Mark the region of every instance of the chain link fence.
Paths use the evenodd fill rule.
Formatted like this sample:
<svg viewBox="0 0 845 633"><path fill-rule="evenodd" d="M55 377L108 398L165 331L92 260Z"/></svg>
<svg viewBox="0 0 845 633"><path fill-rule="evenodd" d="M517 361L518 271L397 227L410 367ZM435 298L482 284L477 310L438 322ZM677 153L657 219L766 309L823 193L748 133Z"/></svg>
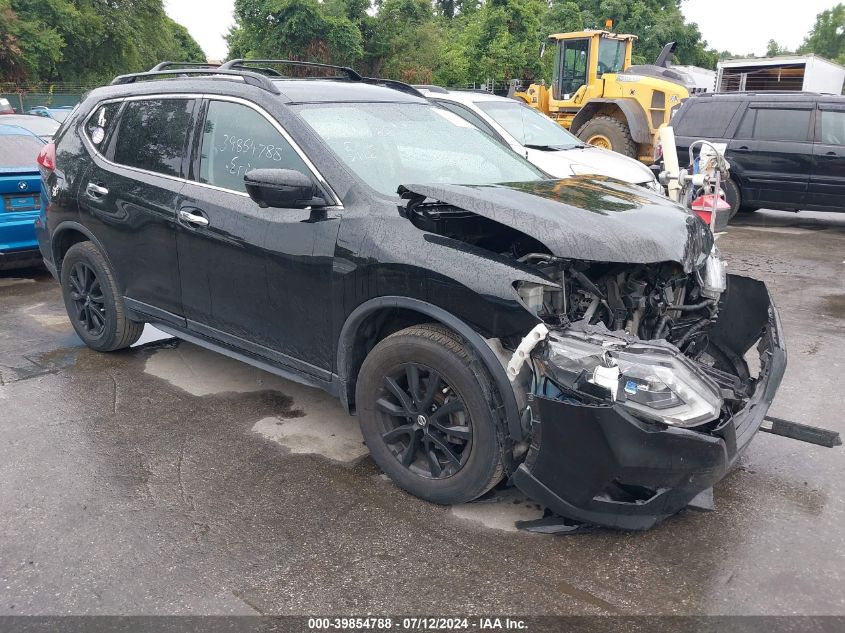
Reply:
<svg viewBox="0 0 845 633"><path fill-rule="evenodd" d="M0 83L0 97L8 100L17 113L25 113L30 109L36 106L46 106L50 107L63 106L72 106L78 103L82 98L92 87L74 84L39 84L24 86L13 83Z"/></svg>

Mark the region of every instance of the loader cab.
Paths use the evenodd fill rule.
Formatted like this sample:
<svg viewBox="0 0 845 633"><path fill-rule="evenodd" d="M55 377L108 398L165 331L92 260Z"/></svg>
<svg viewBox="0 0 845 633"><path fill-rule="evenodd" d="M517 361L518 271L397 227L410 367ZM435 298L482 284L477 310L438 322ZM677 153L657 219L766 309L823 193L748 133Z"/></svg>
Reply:
<svg viewBox="0 0 845 633"><path fill-rule="evenodd" d="M579 32L556 34L549 37L550 42L555 46L555 62L553 70L552 93L553 100L566 103L555 103L557 107L577 106L590 97L600 96L602 89L596 82L609 73L620 73L630 66L631 60L632 43L637 37L633 35L615 34L605 31L584 31Z"/></svg>

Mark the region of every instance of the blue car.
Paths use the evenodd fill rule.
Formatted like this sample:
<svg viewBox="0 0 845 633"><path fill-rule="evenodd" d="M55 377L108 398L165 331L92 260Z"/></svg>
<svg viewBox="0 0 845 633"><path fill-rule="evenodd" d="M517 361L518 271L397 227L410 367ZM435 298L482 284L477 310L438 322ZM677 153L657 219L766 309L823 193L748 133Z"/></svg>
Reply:
<svg viewBox="0 0 845 633"><path fill-rule="evenodd" d="M57 106L53 107L43 106L35 106L27 111L27 114L51 118L61 123L72 112L73 108L72 106Z"/></svg>
<svg viewBox="0 0 845 633"><path fill-rule="evenodd" d="M0 122L0 270L38 264L42 261L35 235L34 223L40 212L40 174L36 159L45 142L35 134L17 126L5 125Z"/></svg>

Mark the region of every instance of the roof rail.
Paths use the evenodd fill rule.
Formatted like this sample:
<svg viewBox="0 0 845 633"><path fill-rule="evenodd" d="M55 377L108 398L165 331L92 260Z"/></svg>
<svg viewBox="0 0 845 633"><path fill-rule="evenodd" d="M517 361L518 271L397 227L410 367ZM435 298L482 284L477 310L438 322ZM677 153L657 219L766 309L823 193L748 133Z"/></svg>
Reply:
<svg viewBox="0 0 845 633"><path fill-rule="evenodd" d="M257 73L245 71L210 67L211 68L180 68L169 70L163 70L121 75L114 78L109 84L114 85L120 85L133 83L139 80L162 78L168 76L196 76L200 78L212 78L220 76L233 77L239 77L246 83L263 89L273 94L280 95L281 91L267 76Z"/></svg>
<svg viewBox="0 0 845 633"><path fill-rule="evenodd" d="M362 76L350 67L312 62L308 62L295 60L277 59L239 59L231 60L221 65L219 69L226 69L245 68L250 64L281 64L311 68L321 68L338 70L342 72L351 80L361 80Z"/></svg>
<svg viewBox="0 0 845 633"><path fill-rule="evenodd" d="M220 64L214 63L184 62L164 61L151 68L149 72L155 72L164 70L170 67L176 66L184 68L216 68L220 66Z"/></svg>
<svg viewBox="0 0 845 633"><path fill-rule="evenodd" d="M422 89L427 90L433 93L448 94L449 90L443 87L435 85L423 84L414 84L413 87L417 89Z"/></svg>
<svg viewBox="0 0 845 633"><path fill-rule="evenodd" d="M347 80L392 88L418 97L425 98L425 96L412 86L406 83L395 80L365 77L350 67L320 63L281 59L233 59L221 65L219 70L236 69L246 69L248 64L280 64L312 68L335 69L345 74ZM261 68L262 71L271 73L275 76L284 76L270 68ZM329 79L343 79L338 77L333 77Z"/></svg>

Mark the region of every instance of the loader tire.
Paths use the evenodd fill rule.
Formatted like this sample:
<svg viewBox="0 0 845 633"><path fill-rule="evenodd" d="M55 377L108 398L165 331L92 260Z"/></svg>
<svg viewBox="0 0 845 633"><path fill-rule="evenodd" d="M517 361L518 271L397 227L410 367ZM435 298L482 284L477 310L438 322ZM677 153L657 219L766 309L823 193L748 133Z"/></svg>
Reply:
<svg viewBox="0 0 845 633"><path fill-rule="evenodd" d="M598 116L584 124L576 133L579 138L589 144L605 149L609 149L637 160L637 146L633 139L628 124L609 116Z"/></svg>

